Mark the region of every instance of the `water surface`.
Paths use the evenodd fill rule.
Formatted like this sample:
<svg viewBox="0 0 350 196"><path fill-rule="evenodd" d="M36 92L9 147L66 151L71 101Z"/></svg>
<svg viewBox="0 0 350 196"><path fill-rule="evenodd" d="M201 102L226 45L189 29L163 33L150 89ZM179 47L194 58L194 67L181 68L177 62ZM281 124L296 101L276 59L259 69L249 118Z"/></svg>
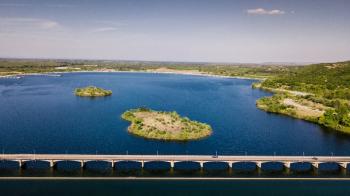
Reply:
<svg viewBox="0 0 350 196"><path fill-rule="evenodd" d="M289 117L267 113L256 108L255 103L258 98L271 95L269 93L251 88L252 80L165 74L129 73L67 73L61 77L39 76L26 76L20 79L0 79L0 148L6 153L73 153L106 154L157 154L193 154L217 154L234 155L250 154L261 155L300 155L304 152L308 155L349 155L350 143L350 136L335 133L318 125ZM128 122L121 119L120 115L126 110L143 106L151 108L155 110L176 111L181 115L210 124L213 129L213 135L203 140L187 142L169 142L149 140L133 136L127 133ZM92 85L112 90L114 94L110 97L92 99L73 96L74 88Z"/></svg>
<svg viewBox="0 0 350 196"><path fill-rule="evenodd" d="M122 180L124 181L116 180L48 180L50 181L38 180L34 181L28 180L0 180L0 184L1 192L5 195L59 195L149 195L228 195L283 195L287 196L291 195L350 195L350 181L337 181L295 180L291 181L271 180L256 181L240 180L227 181L207 180Z"/></svg>

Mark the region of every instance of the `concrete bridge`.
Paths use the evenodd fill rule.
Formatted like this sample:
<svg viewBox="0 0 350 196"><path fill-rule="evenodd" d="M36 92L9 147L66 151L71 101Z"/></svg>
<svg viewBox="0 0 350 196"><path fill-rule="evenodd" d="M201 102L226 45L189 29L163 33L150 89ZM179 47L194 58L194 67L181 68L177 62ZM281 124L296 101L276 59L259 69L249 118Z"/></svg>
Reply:
<svg viewBox="0 0 350 196"><path fill-rule="evenodd" d="M194 162L199 163L202 169L205 163L210 162L220 162L227 163L231 168L234 163L241 162L250 162L255 163L258 168L261 168L263 163L272 162L279 162L283 164L285 168L290 168L292 163L301 163L306 162L312 164L314 168L318 168L319 164L326 163L336 163L340 166L346 169L350 161L350 157L344 156L224 156L194 155L100 155L78 154L0 154L0 160L7 161L13 161L17 162L21 168L27 161L44 161L50 163L50 167L54 167L57 162L64 161L72 161L79 162L82 168L86 163L92 161L99 161L110 162L113 168L116 163L122 161L129 161L140 162L143 169L145 162L153 162L155 161L168 162L173 169L176 162Z"/></svg>

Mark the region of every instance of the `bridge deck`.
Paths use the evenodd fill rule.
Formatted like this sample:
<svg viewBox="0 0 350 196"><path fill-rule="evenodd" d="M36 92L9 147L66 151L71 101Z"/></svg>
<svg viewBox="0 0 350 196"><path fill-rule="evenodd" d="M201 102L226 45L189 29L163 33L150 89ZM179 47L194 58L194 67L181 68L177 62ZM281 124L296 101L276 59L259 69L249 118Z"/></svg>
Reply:
<svg viewBox="0 0 350 196"><path fill-rule="evenodd" d="M46 161L51 160L58 161L56 160L89 161L93 160L100 161L184 161L207 162L220 162L218 161L227 162L308 162L312 163L329 162L350 162L350 157L346 156L223 156L219 155L218 157L206 155L98 155L76 154L4 154L0 156L0 160L42 160Z"/></svg>

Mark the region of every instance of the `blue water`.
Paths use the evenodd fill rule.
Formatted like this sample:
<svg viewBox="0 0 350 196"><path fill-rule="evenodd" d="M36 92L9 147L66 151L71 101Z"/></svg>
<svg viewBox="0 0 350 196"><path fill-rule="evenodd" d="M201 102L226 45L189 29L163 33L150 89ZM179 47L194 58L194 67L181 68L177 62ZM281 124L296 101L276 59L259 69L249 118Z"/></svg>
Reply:
<svg viewBox="0 0 350 196"><path fill-rule="evenodd" d="M322 195L326 196L333 195L350 195L350 181L318 181L314 180L310 181L306 180L281 181L275 180L258 181L238 180L228 181L208 180L204 181L188 180L102 180L51 180L47 181L43 180L37 180L33 181L27 180L1 180L0 185L1 191L3 195L57 195L147 195L202 195L282 195Z"/></svg>
<svg viewBox="0 0 350 196"><path fill-rule="evenodd" d="M156 154L157 150L159 154L214 154L216 150L218 154L233 155L251 154L266 155L301 155L304 151L306 155L349 155L350 143L350 136L339 134L312 123L279 115L267 113L256 108L255 103L258 98L271 95L269 93L251 88L253 80L162 74L128 73L68 73L60 77L38 76L26 76L20 79L0 79L0 148L6 153L63 153L116 154ZM127 133L128 122L121 120L120 115L126 110L142 106L148 107L156 110L175 111L184 116L210 124L213 129L213 135L200 141L182 142L169 142L149 140L133 136ZM93 99L77 97L73 94L74 88L93 85L112 90L114 94L110 97Z"/></svg>

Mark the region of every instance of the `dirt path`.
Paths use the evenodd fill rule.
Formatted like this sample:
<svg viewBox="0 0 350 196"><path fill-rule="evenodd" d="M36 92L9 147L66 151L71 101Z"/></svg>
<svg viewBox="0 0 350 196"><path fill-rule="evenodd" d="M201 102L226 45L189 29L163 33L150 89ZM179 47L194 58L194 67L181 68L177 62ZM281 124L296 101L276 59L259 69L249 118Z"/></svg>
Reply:
<svg viewBox="0 0 350 196"><path fill-rule="evenodd" d="M318 117L322 116L324 112L323 110L315 109L309 106L306 106L296 102L293 99L287 98L283 100L283 104L295 107L296 109L297 114L303 116L314 117Z"/></svg>

